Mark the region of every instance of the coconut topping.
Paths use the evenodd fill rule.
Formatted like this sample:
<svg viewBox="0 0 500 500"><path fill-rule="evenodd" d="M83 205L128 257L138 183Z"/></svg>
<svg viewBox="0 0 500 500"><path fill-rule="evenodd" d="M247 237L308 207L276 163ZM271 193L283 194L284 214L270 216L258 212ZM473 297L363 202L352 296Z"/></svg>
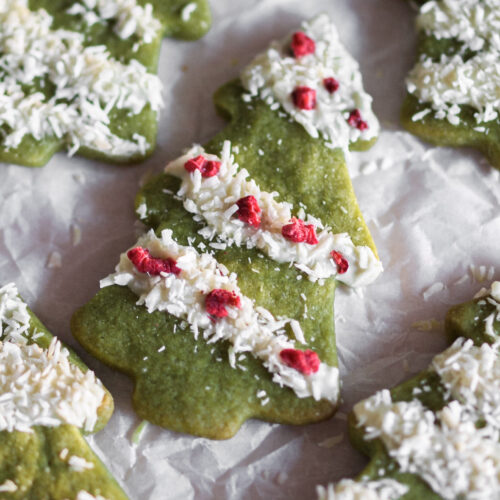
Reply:
<svg viewBox="0 0 500 500"><path fill-rule="evenodd" d="M159 239L152 230L141 237L136 246L147 249L154 258L175 260L180 271L178 275L164 272L157 276L139 271L124 252L121 257L115 273L101 281L101 287L113 285L128 286L139 298L137 304L145 306L149 312L164 311L187 322L196 339L201 335L209 343L226 340L233 344L228 354L231 367L236 368L236 354L248 352L260 360L272 375L275 383L292 388L298 397L313 397L317 400L324 399L334 402L338 400L339 382L338 369L321 362L314 373L304 374L284 362L279 354L286 349L295 349L295 341L288 338L285 327L295 321L293 331L299 330L303 339L303 334L297 321L287 318L275 318L267 309L255 305L254 301L242 294L237 284L237 277L207 253L200 254L192 247L179 245L174 241L170 230L163 230ZM218 308L207 310L207 299L214 290L225 290L216 294L224 299L223 307L227 315L217 314Z"/></svg>
<svg viewBox="0 0 500 500"><path fill-rule="evenodd" d="M189 212L204 218L208 226L200 230L200 234L209 239L217 237L228 245L246 246L248 248L257 248L277 262L287 262L292 263L313 281L324 278L335 277L340 281L350 286L363 286L373 282L382 271L382 265L368 246L355 246L347 233L334 234L317 219L309 215L300 221L292 215L292 204L275 201L278 194L262 191L253 179L248 180L249 174L247 170L239 167L231 153L231 143L225 140L220 159L216 155L207 154L201 146L196 145L183 156L166 165L165 173L181 178L182 182L177 195L182 198L185 209ZM238 219L239 206L237 201L249 196L253 197L259 210L259 224L250 224ZM218 174L210 178L204 178L199 170L188 171L184 165L200 156L206 161L220 162ZM320 230L316 235L315 228Z"/></svg>
<svg viewBox="0 0 500 500"><path fill-rule="evenodd" d="M363 89L362 79L358 64L339 41L337 30L325 13L302 24L302 31L297 32L283 40L273 42L268 50L257 56L241 75L241 80L248 93L244 98L261 97L273 110L281 106L295 120L302 125L313 138L324 138L326 146L333 148L342 148L347 154L350 144L360 139L369 141L378 135L379 123L371 108L372 98ZM348 125L349 114L354 109L359 109L367 125L365 129L354 128Z"/></svg>
<svg viewBox="0 0 500 500"><path fill-rule="evenodd" d="M71 15L80 15L88 26L92 26L97 23L113 22L113 30L118 37L122 39L127 39L134 35L139 39L141 43L150 44L159 34L162 29L162 24L153 16L153 6L149 3L143 6L138 4L136 0L83 0L80 2L75 2L66 12Z"/></svg>
<svg viewBox="0 0 500 500"><path fill-rule="evenodd" d="M30 315L26 303L21 300L18 294L18 291L14 283L10 283L0 288L0 340L14 342L18 344L26 343L32 336L30 330Z"/></svg>
<svg viewBox="0 0 500 500"><path fill-rule="evenodd" d="M9 341L0 343L0 430L30 432L32 427L38 425L51 427L68 424L90 431L94 428L98 417L97 411L102 402L105 392L102 386L91 370L84 373L69 361L69 351L54 337L48 350L44 350L35 344L16 344Z"/></svg>
<svg viewBox="0 0 500 500"><path fill-rule="evenodd" d="M459 52L453 55L442 54L439 60L433 60L424 54L409 75L407 82L407 90L421 101L430 104L437 119L447 120L452 126L460 123L460 106L472 106L476 111L474 116L478 125L497 119L500 106L500 0L435 0L423 3L417 22L417 27L428 35L440 39L452 39L463 42ZM413 116L414 121L422 120L428 113L424 110ZM471 51L476 53L470 56Z"/></svg>
<svg viewBox="0 0 500 500"><path fill-rule="evenodd" d="M417 19L417 27L428 35L432 35L438 39L446 39L453 38L462 42L473 51L481 50L487 45L498 51L500 50L500 0L432 0L423 4Z"/></svg>
<svg viewBox="0 0 500 500"><path fill-rule="evenodd" d="M345 479L335 485L330 484L325 488L321 486L317 487L318 500L394 500L398 499L408 492L409 488L405 485L391 479L384 479L369 481L356 481Z"/></svg>
<svg viewBox="0 0 500 500"><path fill-rule="evenodd" d="M370 440L377 438L383 442L390 456L396 460L402 472L418 474L438 494L446 499L497 499L500 494L500 372L499 345L484 344L479 347L474 346L471 340L459 339L448 349L434 358L431 368L441 376L441 381L452 401L435 414L417 400L393 403L389 390L384 390L353 407L359 425L364 427L365 439Z"/></svg>
<svg viewBox="0 0 500 500"><path fill-rule="evenodd" d="M81 147L103 152L112 157L121 157L145 153L149 145L144 137L135 133L131 139L122 139L110 130L110 113L113 109L126 110L132 115L137 115L148 105L155 113L162 107L161 82L157 76L149 73L143 65L134 59L127 64L123 64L112 58L103 46L85 46L83 33L51 28L53 19L45 10L29 11L26 0L6 0L0 4L0 105L1 145L6 148L16 148L27 135L39 140L49 136L65 141L72 155ZM49 98L32 86L34 80L49 82L54 88L54 95Z"/></svg>
<svg viewBox="0 0 500 500"><path fill-rule="evenodd" d="M0 430L30 432L33 425L58 426L62 424L69 424L90 431L94 428L97 420L97 411L102 402L105 392L100 382L90 370L84 373L69 361L69 351L54 337L48 349L43 349L35 344L27 345L28 340L36 339L39 333L30 331L30 316L26 305L19 297L15 285L11 283L0 288L0 385Z"/></svg>

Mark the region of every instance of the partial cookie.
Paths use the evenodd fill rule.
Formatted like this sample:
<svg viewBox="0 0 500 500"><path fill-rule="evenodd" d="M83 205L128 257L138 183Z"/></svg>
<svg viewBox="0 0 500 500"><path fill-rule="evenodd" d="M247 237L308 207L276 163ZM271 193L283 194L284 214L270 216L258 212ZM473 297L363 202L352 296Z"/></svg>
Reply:
<svg viewBox="0 0 500 500"><path fill-rule="evenodd" d="M355 405L349 421L352 442L361 451L371 457L370 463L360 475L357 482L349 481L345 492L346 482L320 490L320 498L341 500L345 498L420 499L496 499L500 497L500 328L500 282L494 282L490 291L483 291L473 301L451 308L446 317L446 331L453 343L451 347L434 358L428 370L390 391L384 390ZM344 496L362 487L370 488L372 496ZM383 482L385 493L375 494Z"/></svg>
<svg viewBox="0 0 500 500"><path fill-rule="evenodd" d="M141 161L155 149L158 114L163 104L161 82L155 74L163 34L190 39L202 36L209 27L210 15L206 0L94 0L4 0L0 6L0 47L0 93L3 97L0 107L0 161L30 166L42 166L60 149L67 148L69 153L115 162Z"/></svg>
<svg viewBox="0 0 500 500"><path fill-rule="evenodd" d="M82 434L96 432L105 426L113 411L112 397L95 376L78 357L47 331L19 297L14 284L8 284L0 289L0 498L11 499L41 498L87 500L95 499L126 500L126 496L99 459L89 447Z"/></svg>
<svg viewBox="0 0 500 500"><path fill-rule="evenodd" d="M291 94L299 83L307 83L317 96L313 113L336 107L332 123L341 132L338 137L299 122L303 109L291 115L277 100L263 99L264 87L252 94L239 82L231 82L216 93L216 106L231 123L204 148L196 146L168 165L164 173L147 184L137 196L137 210L144 223L153 228L122 256L114 274L101 282L102 290L72 317L72 331L81 344L99 359L135 378L134 406L140 417L170 429L213 438L230 438L246 419L254 417L274 422L302 424L330 417L339 402L339 385L334 330L333 305L336 278L352 286L367 285L383 270L358 206L343 157L351 142L364 147L374 138L366 127L348 123L354 107L370 101L356 86L351 93L347 87L335 100L335 91L319 91L325 78L339 77L339 89L361 78L354 63L340 50L333 25L323 15L280 44L280 52L270 49L292 73L294 61L310 75L291 82ZM315 51L305 54L298 48L308 35L315 36ZM359 112L375 131L379 124L365 108ZM305 118L315 124L315 118L304 113ZM257 74L253 64L246 72Z"/></svg>
<svg viewBox="0 0 500 500"><path fill-rule="evenodd" d="M434 144L445 146L468 146L476 148L484 153L493 166L500 168L500 120L499 116L500 102L500 45L498 41L498 11L500 4L497 0L469 0L465 1L447 0L422 1L416 24L419 34L418 61L407 78L407 96L402 109L402 123L409 131Z"/></svg>

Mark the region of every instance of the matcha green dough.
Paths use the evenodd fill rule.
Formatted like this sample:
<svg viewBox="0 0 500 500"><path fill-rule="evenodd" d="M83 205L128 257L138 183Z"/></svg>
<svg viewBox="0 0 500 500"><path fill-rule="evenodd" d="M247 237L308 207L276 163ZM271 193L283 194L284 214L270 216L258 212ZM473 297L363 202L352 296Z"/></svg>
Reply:
<svg viewBox="0 0 500 500"><path fill-rule="evenodd" d="M371 458L368 466L358 475L358 480L392 479L409 486L409 490L402 498L406 500L441 499L442 497L436 493L417 475L401 472L396 461L389 456L383 443L379 440L365 440L364 428L358 426L355 415L351 413L349 417L349 434L352 444L360 451ZM485 318L496 310L494 306L487 304L478 304L482 299L477 299L452 307L447 314L445 322L445 329L450 342L460 337L473 339L475 345L479 346L485 342L490 343L494 340L485 333ZM426 407L434 412L438 411L451 401L446 395L446 391L440 380L439 375L432 371L424 371L413 378L390 390L393 402L419 400ZM422 389L430 385L431 391L422 390L419 394L414 395L413 390L418 387ZM494 327L496 332L500 332L500 324L495 322Z"/></svg>
<svg viewBox="0 0 500 500"><path fill-rule="evenodd" d="M150 43L138 44L139 38L136 33L125 39L120 38L113 30L115 22L113 19L88 26L81 15L71 15L66 12L72 5L80 3L73 0L29 0L28 5L31 10L44 9L53 17L52 29L63 29L85 34L84 46L104 45L112 57L125 64L129 64L132 59L139 61L151 74L156 72L161 44L163 35L186 40L194 40L204 35L210 27L211 16L207 0L137 0L139 5L152 4L154 15L161 23L164 29L164 33L158 33ZM133 114L127 109L112 108L109 114L110 121L109 128L112 133L122 139L132 142L137 134L145 139L147 146L144 151L136 151L130 154L110 154L103 150L82 146L77 150L77 154L100 160L121 163L141 161L155 150L157 127L157 112L148 104L137 114ZM58 138L53 134L38 140L31 134L25 135L18 147L6 147L2 139L2 134L14 132L12 128L5 123L0 126L0 162L13 163L28 166L36 167L45 165L56 152L68 147L66 137ZM54 94L54 84L46 77L36 77L30 85L24 84L23 91L27 94L42 92L48 101ZM184 9L190 4L189 16L183 15ZM0 83L4 76L0 70ZM0 61L3 54L0 49Z"/></svg>
<svg viewBox="0 0 500 500"><path fill-rule="evenodd" d="M100 495L109 500L124 500L128 498L100 460L93 452L84 438L82 431L75 426L66 424L55 427L35 426L32 433L16 431L0 431L0 485L8 481L14 482L18 489L14 492L0 492L0 499L5 500L74 500L80 491L85 491L95 496ZM43 333L43 337L38 335L35 341L41 348L48 348L53 337L35 316L30 312L30 329L27 335L29 339L34 332ZM100 431L107 423L113 411L113 400L108 390L98 410L98 420L92 432ZM87 462L93 464L93 467L80 471L72 469L67 461L73 456L82 458ZM70 350L70 361L84 371L89 370L70 348L64 346Z"/></svg>
<svg viewBox="0 0 500 500"><path fill-rule="evenodd" d="M161 312L148 313L145 307L135 305L138 297L126 287L112 286L103 289L87 304L76 312L72 320L72 331L82 345L103 362L128 374L135 380L134 407L140 418L173 430L216 439L228 438L234 435L245 420L251 418L290 424L305 424L328 418L336 409L326 400L316 401L312 398L299 399L292 390L273 383L269 372L249 353L239 365L244 368L232 369L228 361L228 343L207 344L204 340L195 340L192 332L177 318ZM307 211L332 227L334 232L349 232L357 244L374 246L356 201L342 152L326 148L321 141L311 138L301 126L280 116L258 99L246 104L242 99L243 90L237 81L224 86L216 93L215 103L220 114L231 123L206 146L207 152L220 153L223 140L229 140L240 149L235 158L265 191L278 191L280 200L292 202L296 210L302 202ZM279 264L256 251L234 246L215 253L216 259L238 275L240 291L277 316L285 316L299 320L307 342L301 349L313 349L328 365L337 366L333 310L335 282L332 278L322 286L311 282L288 264ZM204 240L196 232L202 227L170 193L178 189L179 179L162 174L148 182L137 196L136 206L146 203L147 209L145 223L158 231L166 227L173 231L173 238L185 246L189 237L194 239L193 246ZM263 404L256 394L264 389L270 402ZM257 154L259 148L266 152L263 156Z"/></svg>
<svg viewBox="0 0 500 500"><path fill-rule="evenodd" d="M464 147L471 147L483 152L493 167L500 168L500 118L478 124L474 116L477 110L467 105L460 105L459 124L453 125L446 119L436 119L434 110L428 102L422 102L414 95L407 93L401 111L401 118L402 124L408 131L425 140L437 146ZM422 31L418 35L417 61L423 56L431 58L435 62L439 61L442 55L452 56L461 53L465 62L477 53L467 49L458 39L444 38L439 39ZM412 120L413 115L427 110L431 111L419 120ZM421 0L415 3L422 5L427 1Z"/></svg>

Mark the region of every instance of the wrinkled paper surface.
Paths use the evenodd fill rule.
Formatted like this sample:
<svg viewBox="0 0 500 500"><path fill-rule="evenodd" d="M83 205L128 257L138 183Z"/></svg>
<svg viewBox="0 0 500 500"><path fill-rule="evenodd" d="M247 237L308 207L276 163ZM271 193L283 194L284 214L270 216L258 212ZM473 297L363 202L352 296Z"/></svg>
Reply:
<svg viewBox="0 0 500 500"><path fill-rule="evenodd" d="M430 147L402 130L397 117L404 94L404 77L415 59L414 14L405 0L212 0L214 17L212 31L198 42L163 41L160 67L166 106L162 113L158 149L152 158L141 165L122 167L57 154L44 169L0 165L0 282L14 281L34 311L54 334L72 345L109 388L115 398L116 411L106 429L88 439L133 500L240 498L286 499L313 498L315 486L357 474L367 461L348 443L346 417L353 404L377 390L400 383L427 366L433 356L446 347L442 322L449 306L468 299L492 279L482 280L477 271L483 266L487 278L500 278L496 270L500 228L500 188L498 172L490 167L478 152ZM296 28L302 19L327 11L339 27L342 40L361 64L366 88L374 96L374 107L383 127L378 144L369 152L352 154L349 163L356 193L386 269L380 279L361 294L351 293L339 287L336 299L337 330L344 402L337 416L324 423L301 427L273 425L249 420L232 440L218 442L181 435L148 424L137 447L131 444L132 433L140 422L131 409L131 381L89 357L71 336L69 329L71 313L97 293L99 280L113 270L120 253L133 244L140 229L133 211L133 199L141 179L158 171L186 147L210 139L224 124L215 114L211 96L220 85L237 76L240 69L270 42Z"/></svg>

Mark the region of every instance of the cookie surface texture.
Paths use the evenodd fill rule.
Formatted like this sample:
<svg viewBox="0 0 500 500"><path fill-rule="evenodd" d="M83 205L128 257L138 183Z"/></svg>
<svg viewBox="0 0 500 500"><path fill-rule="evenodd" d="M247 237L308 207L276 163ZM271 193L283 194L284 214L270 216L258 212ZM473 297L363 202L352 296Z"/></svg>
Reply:
<svg viewBox="0 0 500 500"><path fill-rule="evenodd" d="M490 290L484 290L472 301L453 307L447 314L445 325L452 346L434 358L429 368L412 379L390 390L384 390L355 405L349 421L351 440L358 449L371 457L370 463L360 475L357 482L348 481L351 492L366 485L374 491L379 487L379 495L372 498L437 499L473 498L492 499L500 496L500 445L499 440L500 418L500 324L498 317L500 310L500 282L494 282ZM328 486L332 495L336 490L339 495L330 497L336 499L349 498L340 495L344 481L336 486ZM321 489L320 498L328 498L328 490ZM387 488L382 491L381 483Z"/></svg>
<svg viewBox="0 0 500 500"><path fill-rule="evenodd" d="M148 182L137 196L136 207L141 220L151 229L120 260L116 273L101 282L102 290L72 317L72 331L80 343L99 359L135 378L134 407L141 418L174 430L217 439L232 437L245 420L253 417L272 422L303 424L328 418L338 405L339 389L333 308L336 279L345 276L350 285L374 280L382 268L357 203L345 163L343 146L330 147L322 137L313 137L302 124L292 119L282 107L267 104L260 95L251 96L240 80L224 85L215 95L216 109L231 123L203 148L198 145L168 165L165 172ZM344 252L352 267L344 269L339 251L338 263L329 257L326 267L318 256L326 248L329 254L336 248ZM220 201L211 205L216 211L204 211L197 193ZM228 317L218 317L223 299L228 305ZM221 287L234 295L210 293ZM207 282L195 280L198 274L207 275ZM355 146L365 147L356 136ZM231 328L241 320L240 330Z"/></svg>
<svg viewBox="0 0 500 500"><path fill-rule="evenodd" d="M4 97L0 109L0 161L29 166L43 166L59 149L66 149L70 155L79 154L96 159L120 163L142 160L155 149L158 116L163 104L161 82L155 74L163 35L193 40L203 35L210 26L210 14L206 0L187 1L183 0L5 0L0 7L0 63L0 91Z"/></svg>
<svg viewBox="0 0 500 500"><path fill-rule="evenodd" d="M498 15L500 4L499 0L470 0L464 1L443 0L418 2L421 6L416 22L418 33L418 56L416 64L408 76L406 84L408 93L403 105L401 116L404 128L435 145L448 146L466 146L476 148L484 153L493 166L500 169L500 101L498 97L500 85L500 46L498 42L498 33L500 26Z"/></svg>
<svg viewBox="0 0 500 500"><path fill-rule="evenodd" d="M1 369L0 470L0 498L8 500L15 499L127 500L125 494L84 439L83 434L96 432L105 426L113 411L113 401L109 393L76 355L50 334L19 297L15 285L10 284L0 288L0 345Z"/></svg>

